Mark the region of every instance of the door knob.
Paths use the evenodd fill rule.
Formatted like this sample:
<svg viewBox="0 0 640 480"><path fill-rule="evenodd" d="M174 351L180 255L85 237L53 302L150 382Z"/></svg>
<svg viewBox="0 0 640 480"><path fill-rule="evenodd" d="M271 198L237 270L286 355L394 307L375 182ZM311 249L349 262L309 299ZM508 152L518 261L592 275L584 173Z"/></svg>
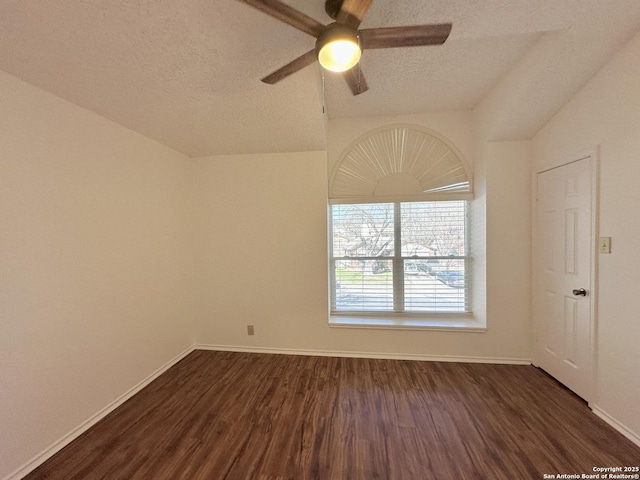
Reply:
<svg viewBox="0 0 640 480"><path fill-rule="evenodd" d="M583 288L579 288L581 289L575 289L572 291L573 295L578 296L585 296L587 295L587 291Z"/></svg>

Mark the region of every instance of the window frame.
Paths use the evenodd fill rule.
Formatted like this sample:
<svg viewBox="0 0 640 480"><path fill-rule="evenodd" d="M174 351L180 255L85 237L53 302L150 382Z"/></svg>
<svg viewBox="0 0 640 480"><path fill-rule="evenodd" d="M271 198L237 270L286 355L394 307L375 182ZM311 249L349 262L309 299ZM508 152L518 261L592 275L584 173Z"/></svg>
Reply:
<svg viewBox="0 0 640 480"><path fill-rule="evenodd" d="M449 327L474 329L479 325L472 325L468 319L473 318L472 297L472 284L471 277L473 257L470 252L471 212L471 198L466 195L439 195L435 198L378 198L365 201L361 198L345 200L331 200L329 206L329 298L330 324L347 326L414 327L432 326L445 329ZM464 202L464 243L465 255L402 256L402 204L426 202L449 202L452 201ZM333 206L342 204L393 204L393 215L394 248L392 256L356 256L334 256L334 243ZM434 310L407 311L405 304L405 285L406 275L404 267L406 261L419 260L453 260L462 260L464 267L465 284L464 289L464 310L451 312ZM393 310L338 310L334 308L336 304L336 261L353 260L388 260L392 262ZM456 324L456 319L463 319L461 323ZM427 323L420 322L420 319L426 319ZM476 329L484 331L484 327ZM433 321L439 318L443 321Z"/></svg>

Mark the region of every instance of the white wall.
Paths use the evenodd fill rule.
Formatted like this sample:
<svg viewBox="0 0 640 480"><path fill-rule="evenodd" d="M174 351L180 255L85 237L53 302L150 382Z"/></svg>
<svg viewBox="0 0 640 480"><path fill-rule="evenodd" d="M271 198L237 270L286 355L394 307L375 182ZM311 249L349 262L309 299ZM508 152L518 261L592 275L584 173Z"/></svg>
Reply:
<svg viewBox="0 0 640 480"><path fill-rule="evenodd" d="M530 359L532 354L531 329L531 310L530 297L531 279L530 160L530 144L524 140L511 142L490 142L485 145L486 165L486 222L487 308L488 328L493 329L499 328L503 336L524 356Z"/></svg>
<svg viewBox="0 0 640 480"><path fill-rule="evenodd" d="M626 427L640 440L640 409L637 404L640 397L640 287L640 222L637 210L640 205L640 86L640 34L638 34L533 138L534 170L538 171L561 164L571 155L595 146L600 146L600 235L612 237L612 255L600 255L599 261L597 389L592 405Z"/></svg>
<svg viewBox="0 0 640 480"><path fill-rule="evenodd" d="M501 117L496 114L498 108L492 100L501 96L492 91L489 96L474 109L475 181L477 218L484 214L484 224L476 225L476 236L482 235L487 252L484 259L486 270L486 310L488 331L500 331L499 340L507 343L524 358L531 359L532 351L531 304L530 300L531 278L531 231L530 141L491 141L495 125Z"/></svg>
<svg viewBox="0 0 640 480"><path fill-rule="evenodd" d="M196 159L196 187L199 219L197 223L199 247L197 251L202 304L201 317L197 338L200 344L274 347L296 349L317 348L317 337L326 325L327 314L326 209L326 154L321 152L221 156ZM255 336L247 337L246 324L255 324Z"/></svg>
<svg viewBox="0 0 640 480"><path fill-rule="evenodd" d="M0 283L0 479L10 474L180 353L193 343L193 225L190 193L191 163L185 156L89 112L0 72Z"/></svg>
<svg viewBox="0 0 640 480"><path fill-rule="evenodd" d="M324 151L297 154L240 155L202 158L196 160L196 169L200 241L198 256L200 260L199 282L204 286L204 303L198 336L199 343L220 346L391 355L500 358L525 360L530 358L528 304L525 300L525 313L502 306L495 309L493 318L488 318L489 330L485 333L385 330L328 327L327 218L327 159ZM370 119L346 119L329 121L329 166L349 143L368 130L388 123L414 123L433 129L453 141L472 164L474 142L471 112L386 117ZM513 173L506 191L527 198L530 177L528 167L519 157L511 164L496 168L498 180ZM496 215L495 223L505 214L500 227L512 241L512 220L524 211L527 219L529 204L526 199L516 205L506 204ZM514 265L513 260L503 260L504 270L496 270L496 286L510 287L514 282L507 264ZM255 337L246 336L246 324L255 324ZM499 237L492 245L493 250L501 248L504 237ZM528 233L516 234L518 240ZM503 200L495 196L497 204Z"/></svg>

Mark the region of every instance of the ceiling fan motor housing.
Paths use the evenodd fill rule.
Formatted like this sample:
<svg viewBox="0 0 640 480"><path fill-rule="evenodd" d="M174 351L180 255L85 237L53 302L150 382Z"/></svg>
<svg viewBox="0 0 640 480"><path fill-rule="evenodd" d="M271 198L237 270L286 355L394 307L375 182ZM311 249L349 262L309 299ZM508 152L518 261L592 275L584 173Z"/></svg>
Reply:
<svg viewBox="0 0 640 480"><path fill-rule="evenodd" d="M343 0L326 0L325 5L325 11L329 17L335 20L343 4Z"/></svg>

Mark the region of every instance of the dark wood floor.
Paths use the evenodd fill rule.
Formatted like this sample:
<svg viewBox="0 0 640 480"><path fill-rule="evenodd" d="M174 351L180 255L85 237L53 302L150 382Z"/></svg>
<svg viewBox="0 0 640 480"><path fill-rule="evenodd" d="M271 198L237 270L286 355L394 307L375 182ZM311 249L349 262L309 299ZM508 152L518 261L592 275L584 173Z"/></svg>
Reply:
<svg viewBox="0 0 640 480"><path fill-rule="evenodd" d="M183 479L244 480L363 479L515 480L542 479L545 473L591 474L594 466L634 466L640 464L640 449L591 413L586 404L540 370L530 366L441 363L195 351L27 477L31 479Z"/></svg>

